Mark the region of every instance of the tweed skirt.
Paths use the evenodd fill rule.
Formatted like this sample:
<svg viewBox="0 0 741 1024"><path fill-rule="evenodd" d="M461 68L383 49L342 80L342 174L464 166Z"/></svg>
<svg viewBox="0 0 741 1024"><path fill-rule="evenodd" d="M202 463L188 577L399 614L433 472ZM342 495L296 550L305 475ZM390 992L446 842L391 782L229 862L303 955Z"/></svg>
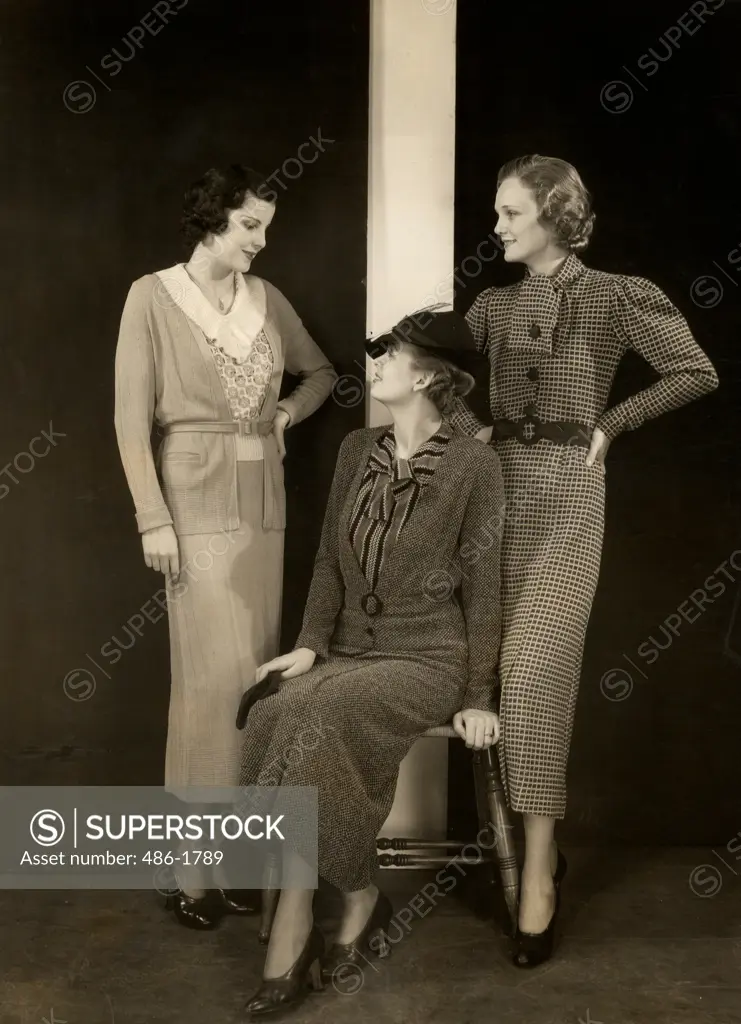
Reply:
<svg viewBox="0 0 741 1024"><path fill-rule="evenodd" d="M513 810L563 819L566 806L566 772L587 626L598 578L604 526L605 481L603 465L586 466L584 448L559 446L543 440L527 448L513 438L496 444L504 475L507 509L502 538L502 592L503 612L500 660L500 740L498 747L502 777L509 804Z"/></svg>
<svg viewBox="0 0 741 1024"><path fill-rule="evenodd" d="M167 583L171 657L171 687L165 765L165 788L172 792L187 787L233 787L238 785L242 736L235 727L236 711L243 692L255 683L256 667L278 654L281 615L284 531L263 529L263 463L237 462L240 529L212 534L191 534L178 537L181 570L179 583Z"/></svg>
<svg viewBox="0 0 741 1024"><path fill-rule="evenodd" d="M376 866L376 839L391 809L401 762L421 734L431 727L449 721L460 708L466 680L414 660L376 653L355 655L333 653L326 659L319 658L309 673L283 683L278 693L255 704L249 714L245 731L240 784L244 786L316 786L318 797L318 874L343 892L357 891L371 884Z"/></svg>

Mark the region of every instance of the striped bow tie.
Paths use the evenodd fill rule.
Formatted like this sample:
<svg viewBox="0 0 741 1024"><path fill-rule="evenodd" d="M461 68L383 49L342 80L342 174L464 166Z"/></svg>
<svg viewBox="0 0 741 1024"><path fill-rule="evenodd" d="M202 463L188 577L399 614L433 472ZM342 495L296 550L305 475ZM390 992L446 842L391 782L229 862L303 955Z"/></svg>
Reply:
<svg viewBox="0 0 741 1024"><path fill-rule="evenodd" d="M391 521L397 499L408 490L416 489L427 484L434 474L437 463L451 435L451 428L446 423L408 460L395 460L395 440L391 430L380 438L369 455L368 472L374 475L373 489L366 514L376 520Z"/></svg>
<svg viewBox="0 0 741 1024"><path fill-rule="evenodd" d="M400 460L394 464L391 458L379 458L379 453L374 453L369 462L369 470L375 475L375 479L367 513L370 518L389 522L392 518L397 497L409 489L419 487L419 482L414 475L413 460Z"/></svg>

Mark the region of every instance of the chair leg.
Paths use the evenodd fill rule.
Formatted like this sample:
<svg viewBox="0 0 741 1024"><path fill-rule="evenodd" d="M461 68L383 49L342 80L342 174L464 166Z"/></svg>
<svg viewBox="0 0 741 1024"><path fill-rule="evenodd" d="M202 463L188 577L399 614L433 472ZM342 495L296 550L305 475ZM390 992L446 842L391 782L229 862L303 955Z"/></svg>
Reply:
<svg viewBox="0 0 741 1024"><path fill-rule="evenodd" d="M497 759L496 749L491 747L481 752L481 768L488 811L488 822L493 832L496 859L498 863L504 895L514 933L518 924L519 874L512 831Z"/></svg>
<svg viewBox="0 0 741 1024"><path fill-rule="evenodd" d="M472 763L475 798L479 830L475 841L487 855L487 880L485 897L494 921L498 916L497 881L491 872L495 865L494 852L495 845L493 830L490 823L485 780L480 752L474 751L472 757Z"/></svg>
<svg viewBox="0 0 741 1024"><path fill-rule="evenodd" d="M258 940L261 945L268 945L281 889L277 887L278 863L274 857L270 857L266 866L264 887L262 891L262 908L260 928Z"/></svg>
<svg viewBox="0 0 741 1024"><path fill-rule="evenodd" d="M486 788L486 782L480 752L474 752L472 760L475 796L479 826L479 842L483 845L492 844L491 848L493 849L492 829L489 819L489 811Z"/></svg>

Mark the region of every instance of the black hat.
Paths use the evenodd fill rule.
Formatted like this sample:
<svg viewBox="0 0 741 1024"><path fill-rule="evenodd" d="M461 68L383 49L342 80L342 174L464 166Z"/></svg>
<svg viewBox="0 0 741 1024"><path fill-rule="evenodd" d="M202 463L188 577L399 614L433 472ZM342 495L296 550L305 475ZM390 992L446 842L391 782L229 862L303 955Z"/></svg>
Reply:
<svg viewBox="0 0 741 1024"><path fill-rule="evenodd" d="M488 359L478 351L471 331L464 317L454 311L441 311L423 310L405 317L393 328L379 337L365 341L365 349L372 358L379 358L389 347L392 341L412 344L451 363L476 378L488 365Z"/></svg>

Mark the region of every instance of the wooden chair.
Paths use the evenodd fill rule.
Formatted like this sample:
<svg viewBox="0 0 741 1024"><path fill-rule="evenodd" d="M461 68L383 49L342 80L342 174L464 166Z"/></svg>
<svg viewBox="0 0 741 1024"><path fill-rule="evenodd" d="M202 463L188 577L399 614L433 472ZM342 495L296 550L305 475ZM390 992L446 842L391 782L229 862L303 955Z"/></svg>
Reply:
<svg viewBox="0 0 741 1024"><path fill-rule="evenodd" d="M440 867L456 864L478 865L487 860L497 865L503 892L514 934L518 921L519 875L512 833L495 747L486 750L473 752L473 773L479 824L479 832L475 840L468 843L448 840L436 841L407 838L378 838L377 843L380 867ZM259 938L260 944L267 944L270 934L279 896L277 863L268 863L262 897L262 914ZM458 737L450 723L427 731L421 738L443 737L454 739ZM475 852L470 854L465 852L469 847Z"/></svg>
<svg viewBox="0 0 741 1024"><path fill-rule="evenodd" d="M518 921L519 875L512 832L495 746L481 751L472 751L473 773L479 829L476 839L468 842L449 840L436 841L410 838L378 838L377 843L380 867L422 867L437 868L457 864L478 865L486 861L493 862L498 869L505 901L514 933ZM458 738L451 724L429 729L422 738L441 737L453 739Z"/></svg>

